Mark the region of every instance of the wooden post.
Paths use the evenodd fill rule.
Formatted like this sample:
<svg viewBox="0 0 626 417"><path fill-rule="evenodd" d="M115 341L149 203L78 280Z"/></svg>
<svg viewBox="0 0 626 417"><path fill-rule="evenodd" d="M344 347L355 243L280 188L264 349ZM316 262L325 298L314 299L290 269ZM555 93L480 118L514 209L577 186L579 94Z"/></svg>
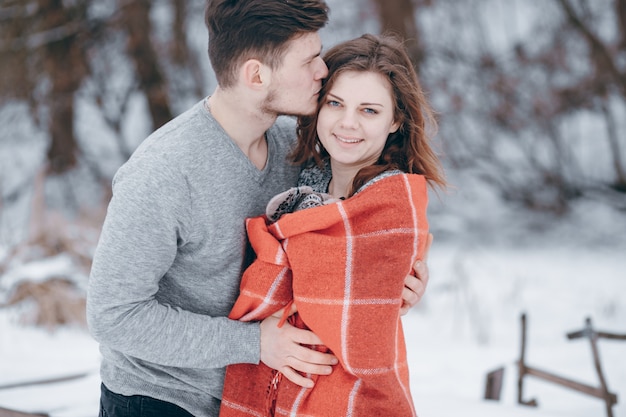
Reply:
<svg viewBox="0 0 626 417"><path fill-rule="evenodd" d="M600 399L605 399L606 396L610 402L613 403L617 401L617 396L614 394L607 393L601 388L594 387L589 385L571 380L543 370L528 366L525 366L525 375L531 375L546 381L554 383Z"/></svg>
<svg viewBox="0 0 626 417"><path fill-rule="evenodd" d="M591 318L587 317L586 320L585 329L588 333L588 337L590 341L594 364L599 380L603 395L608 417L613 417L612 408L613 403L617 402L617 398L611 398L611 394L609 393L605 379L602 370L600 362L597 344L598 335L593 330L591 322Z"/></svg>
<svg viewBox="0 0 626 417"><path fill-rule="evenodd" d="M504 367L501 367L492 371L487 374L486 386L485 390L484 399L495 400L499 401L501 393L504 373Z"/></svg>
<svg viewBox="0 0 626 417"><path fill-rule="evenodd" d="M528 366L525 362L526 334L526 315L522 313L521 320L521 326L522 330L521 341L521 352L520 359L518 363L519 372L518 387L518 403L526 405L537 406L537 400L523 401L523 379L525 375L532 375L543 380L557 384L603 400L604 400L608 417L613 417L612 406L617 403L617 395L609 391L602 371L597 344L598 337L604 337L613 339L626 340L626 335L620 335L611 333L597 332L593 330L590 317L586 319L585 328L580 331L567 333L567 337L571 339L585 337L589 338L595 367L600 383L600 387L595 387L565 378L546 371Z"/></svg>
<svg viewBox="0 0 626 417"><path fill-rule="evenodd" d="M518 363L518 403L521 404L531 406L537 406L537 401L534 399L527 401L523 400L523 381L524 377L527 372L527 367L525 363L526 336L526 315L524 312L521 316L521 352L520 359Z"/></svg>

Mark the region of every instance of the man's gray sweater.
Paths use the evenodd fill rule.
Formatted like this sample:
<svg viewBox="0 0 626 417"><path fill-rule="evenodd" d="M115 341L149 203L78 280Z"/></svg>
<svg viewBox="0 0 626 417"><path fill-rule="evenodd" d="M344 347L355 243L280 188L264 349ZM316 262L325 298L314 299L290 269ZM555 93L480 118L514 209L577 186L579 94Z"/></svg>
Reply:
<svg viewBox="0 0 626 417"><path fill-rule="evenodd" d="M121 167L114 178L113 193L93 262L88 291L87 316L91 333L100 344L102 356L101 378L109 390L124 395L144 395L177 404L197 417L217 416L223 383L224 366L235 363L258 363L260 359L260 329L258 323L245 323L229 320L227 316L238 294L246 245L245 218L260 215L271 197L296 184L299 168L286 162L286 156L295 139L294 119L281 117L267 133L268 159L264 170L257 169L200 103L155 132L144 141L125 165Z"/></svg>

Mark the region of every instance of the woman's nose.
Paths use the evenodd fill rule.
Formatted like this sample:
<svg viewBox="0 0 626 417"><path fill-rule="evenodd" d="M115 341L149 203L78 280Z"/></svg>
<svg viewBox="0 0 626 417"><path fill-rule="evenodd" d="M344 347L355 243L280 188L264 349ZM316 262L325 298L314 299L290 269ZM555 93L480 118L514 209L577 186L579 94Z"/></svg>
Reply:
<svg viewBox="0 0 626 417"><path fill-rule="evenodd" d="M355 112L350 110L347 110L343 112L341 119L341 123L342 127L349 128L356 128L358 124L358 121Z"/></svg>

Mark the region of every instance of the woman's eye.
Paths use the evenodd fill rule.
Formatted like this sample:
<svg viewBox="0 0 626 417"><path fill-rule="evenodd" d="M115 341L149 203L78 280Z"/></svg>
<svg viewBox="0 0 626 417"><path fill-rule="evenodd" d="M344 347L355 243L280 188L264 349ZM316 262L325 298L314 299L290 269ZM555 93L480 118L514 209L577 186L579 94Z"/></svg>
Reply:
<svg viewBox="0 0 626 417"><path fill-rule="evenodd" d="M378 113L375 109L369 108L365 108L364 111L365 113L372 114L378 114Z"/></svg>
<svg viewBox="0 0 626 417"><path fill-rule="evenodd" d="M341 104L337 101L333 100L329 100L327 104L332 107L336 107L340 105Z"/></svg>

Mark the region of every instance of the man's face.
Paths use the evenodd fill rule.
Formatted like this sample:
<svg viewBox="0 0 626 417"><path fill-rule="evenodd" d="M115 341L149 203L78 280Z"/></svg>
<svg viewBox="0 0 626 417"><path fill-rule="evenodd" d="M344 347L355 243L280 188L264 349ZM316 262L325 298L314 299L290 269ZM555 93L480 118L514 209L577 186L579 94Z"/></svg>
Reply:
<svg viewBox="0 0 626 417"><path fill-rule="evenodd" d="M318 33L308 33L291 40L283 58L282 65L272 72L272 80L267 97L261 108L264 112L281 115L293 115L297 116L312 114L316 111L319 91L321 87L321 81L328 75L328 69L321 56L321 40Z"/></svg>

